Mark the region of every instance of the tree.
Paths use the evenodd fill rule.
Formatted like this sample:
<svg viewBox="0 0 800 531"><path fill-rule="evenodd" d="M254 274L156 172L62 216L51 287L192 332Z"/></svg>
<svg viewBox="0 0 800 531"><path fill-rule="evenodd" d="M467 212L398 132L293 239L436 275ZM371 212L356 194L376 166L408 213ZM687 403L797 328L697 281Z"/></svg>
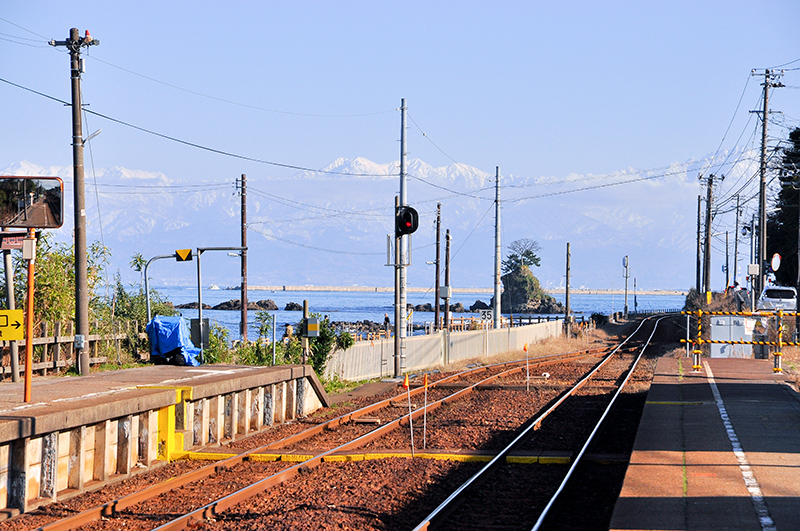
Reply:
<svg viewBox="0 0 800 531"><path fill-rule="evenodd" d="M147 262L141 253L136 252L132 257L130 264L131 268L135 271L140 272L141 289L143 289L144 283L144 269Z"/></svg>
<svg viewBox="0 0 800 531"><path fill-rule="evenodd" d="M34 307L34 321L68 321L74 319L75 301L74 246L52 241L50 233L42 232L38 238L35 264ZM88 269L87 282L90 296L89 307L91 320L102 310L104 300L96 294L110 251L97 242L93 242L88 249ZM24 308L26 302L27 282L27 261L23 260L21 254L17 253L14 258L14 272L15 292L17 308Z"/></svg>
<svg viewBox="0 0 800 531"><path fill-rule="evenodd" d="M501 298L501 306L504 311L517 312L531 312L550 313L560 310L560 304L542 289L537 278L531 273L530 266L540 266L540 257L535 253L541 249L537 241L525 238L512 242L508 248L510 253L502 263L503 274L501 278L504 289Z"/></svg>
<svg viewBox="0 0 800 531"><path fill-rule="evenodd" d="M538 242L527 238L523 238L512 242L508 247L510 253L505 260L502 261L501 268L503 274L519 271L524 266L529 268L532 266L540 267L540 258L536 254L540 249Z"/></svg>
<svg viewBox="0 0 800 531"><path fill-rule="evenodd" d="M781 186L775 202L777 209L770 214L767 221L767 261L775 253L781 254L781 267L775 273L777 284L792 286L796 284L798 267L797 255L798 235L798 206L800 198L800 128L796 128L789 133L789 147L783 148L783 154L779 162L779 177Z"/></svg>

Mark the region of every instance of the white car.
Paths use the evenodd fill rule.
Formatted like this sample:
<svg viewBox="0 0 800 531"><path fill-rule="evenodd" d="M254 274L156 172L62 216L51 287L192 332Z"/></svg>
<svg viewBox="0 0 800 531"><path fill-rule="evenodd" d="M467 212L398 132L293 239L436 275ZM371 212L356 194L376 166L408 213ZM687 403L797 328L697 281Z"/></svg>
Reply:
<svg viewBox="0 0 800 531"><path fill-rule="evenodd" d="M771 286L767 286L763 291L757 303L757 309L762 310L779 310L794 311L797 306L797 293L795 287Z"/></svg>

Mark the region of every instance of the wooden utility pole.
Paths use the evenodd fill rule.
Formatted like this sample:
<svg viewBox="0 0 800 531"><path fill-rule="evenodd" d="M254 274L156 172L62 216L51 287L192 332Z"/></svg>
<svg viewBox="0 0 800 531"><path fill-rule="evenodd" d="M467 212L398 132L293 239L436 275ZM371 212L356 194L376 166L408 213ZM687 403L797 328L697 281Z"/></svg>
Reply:
<svg viewBox="0 0 800 531"><path fill-rule="evenodd" d="M769 88L774 87L784 87L776 80L783 75L783 70L779 73L766 68L763 74L764 78L763 109L761 114L762 124L762 135L759 180L759 223L757 263L759 267L757 288L753 291L758 294L765 288L766 243L767 239L766 230L766 199L767 143L767 132L769 108ZM750 74L755 75L761 75L754 70Z"/></svg>
<svg viewBox="0 0 800 531"><path fill-rule="evenodd" d="M710 174L707 180L706 214L705 223L704 274L704 282L703 289L706 294L706 300L710 303L711 285L711 232L712 210L713 186L714 174Z"/></svg>
<svg viewBox="0 0 800 531"><path fill-rule="evenodd" d="M241 208L241 247L244 249L240 252L241 266L241 282L240 287L241 293L240 297L241 307L240 332L241 340L246 344L248 340L248 316L247 273L247 226L246 203L246 175L242 173L240 182Z"/></svg>
<svg viewBox="0 0 800 531"><path fill-rule="evenodd" d="M571 260L570 243L567 241L566 256L566 278L565 301L565 332L569 338L569 336L571 329L570 302L570 274Z"/></svg>
<svg viewBox="0 0 800 531"><path fill-rule="evenodd" d="M80 37L78 28L71 28L69 39L65 41L50 40L49 44L53 46L63 46L68 47L70 54L72 126L74 210L75 302L75 346L79 372L82 376L89 375L89 358L88 339L89 332L88 311L89 290L88 285L88 266L87 249L83 145L81 113L82 109L81 86L82 61L80 57L81 48L99 44L99 40L92 38L87 29L84 37Z"/></svg>
<svg viewBox="0 0 800 531"><path fill-rule="evenodd" d="M12 260L11 250L3 250L6 288L7 309L12 310L16 309L15 303L14 282L14 272ZM19 354L17 341L13 340L9 342L10 354L10 360L12 375L12 382L19 382Z"/></svg>

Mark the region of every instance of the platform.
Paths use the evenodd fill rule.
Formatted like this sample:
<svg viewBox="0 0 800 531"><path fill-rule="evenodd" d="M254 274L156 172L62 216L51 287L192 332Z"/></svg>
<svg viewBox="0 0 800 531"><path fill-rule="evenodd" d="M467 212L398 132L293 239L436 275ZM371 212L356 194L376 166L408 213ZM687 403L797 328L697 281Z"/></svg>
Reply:
<svg viewBox="0 0 800 531"><path fill-rule="evenodd" d="M616 530L697 530L704 529L749 530L800 529L800 396L782 373L774 373L772 360L738 359L702 359L703 371L693 372L691 358L660 358L647 400L624 482L609 528Z"/></svg>
<svg viewBox="0 0 800 531"><path fill-rule="evenodd" d="M286 365L271 367L220 365L189 367L158 365L79 376L37 377L32 382L30 403L24 402L24 383L0 382L0 519L103 485L108 482L180 457L181 453L213 443L218 444L238 438L267 427L303 416L329 404L329 398L310 365Z"/></svg>

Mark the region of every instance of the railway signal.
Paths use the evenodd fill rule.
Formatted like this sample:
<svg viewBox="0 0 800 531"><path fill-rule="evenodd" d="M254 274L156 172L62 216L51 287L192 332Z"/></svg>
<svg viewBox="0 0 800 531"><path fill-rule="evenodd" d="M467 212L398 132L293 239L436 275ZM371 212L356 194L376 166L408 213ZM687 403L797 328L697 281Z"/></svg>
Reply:
<svg viewBox="0 0 800 531"><path fill-rule="evenodd" d="M395 233L397 237L409 234L411 234L417 230L419 221L418 213L414 208L407 206L398 206L396 210L395 227Z"/></svg>

